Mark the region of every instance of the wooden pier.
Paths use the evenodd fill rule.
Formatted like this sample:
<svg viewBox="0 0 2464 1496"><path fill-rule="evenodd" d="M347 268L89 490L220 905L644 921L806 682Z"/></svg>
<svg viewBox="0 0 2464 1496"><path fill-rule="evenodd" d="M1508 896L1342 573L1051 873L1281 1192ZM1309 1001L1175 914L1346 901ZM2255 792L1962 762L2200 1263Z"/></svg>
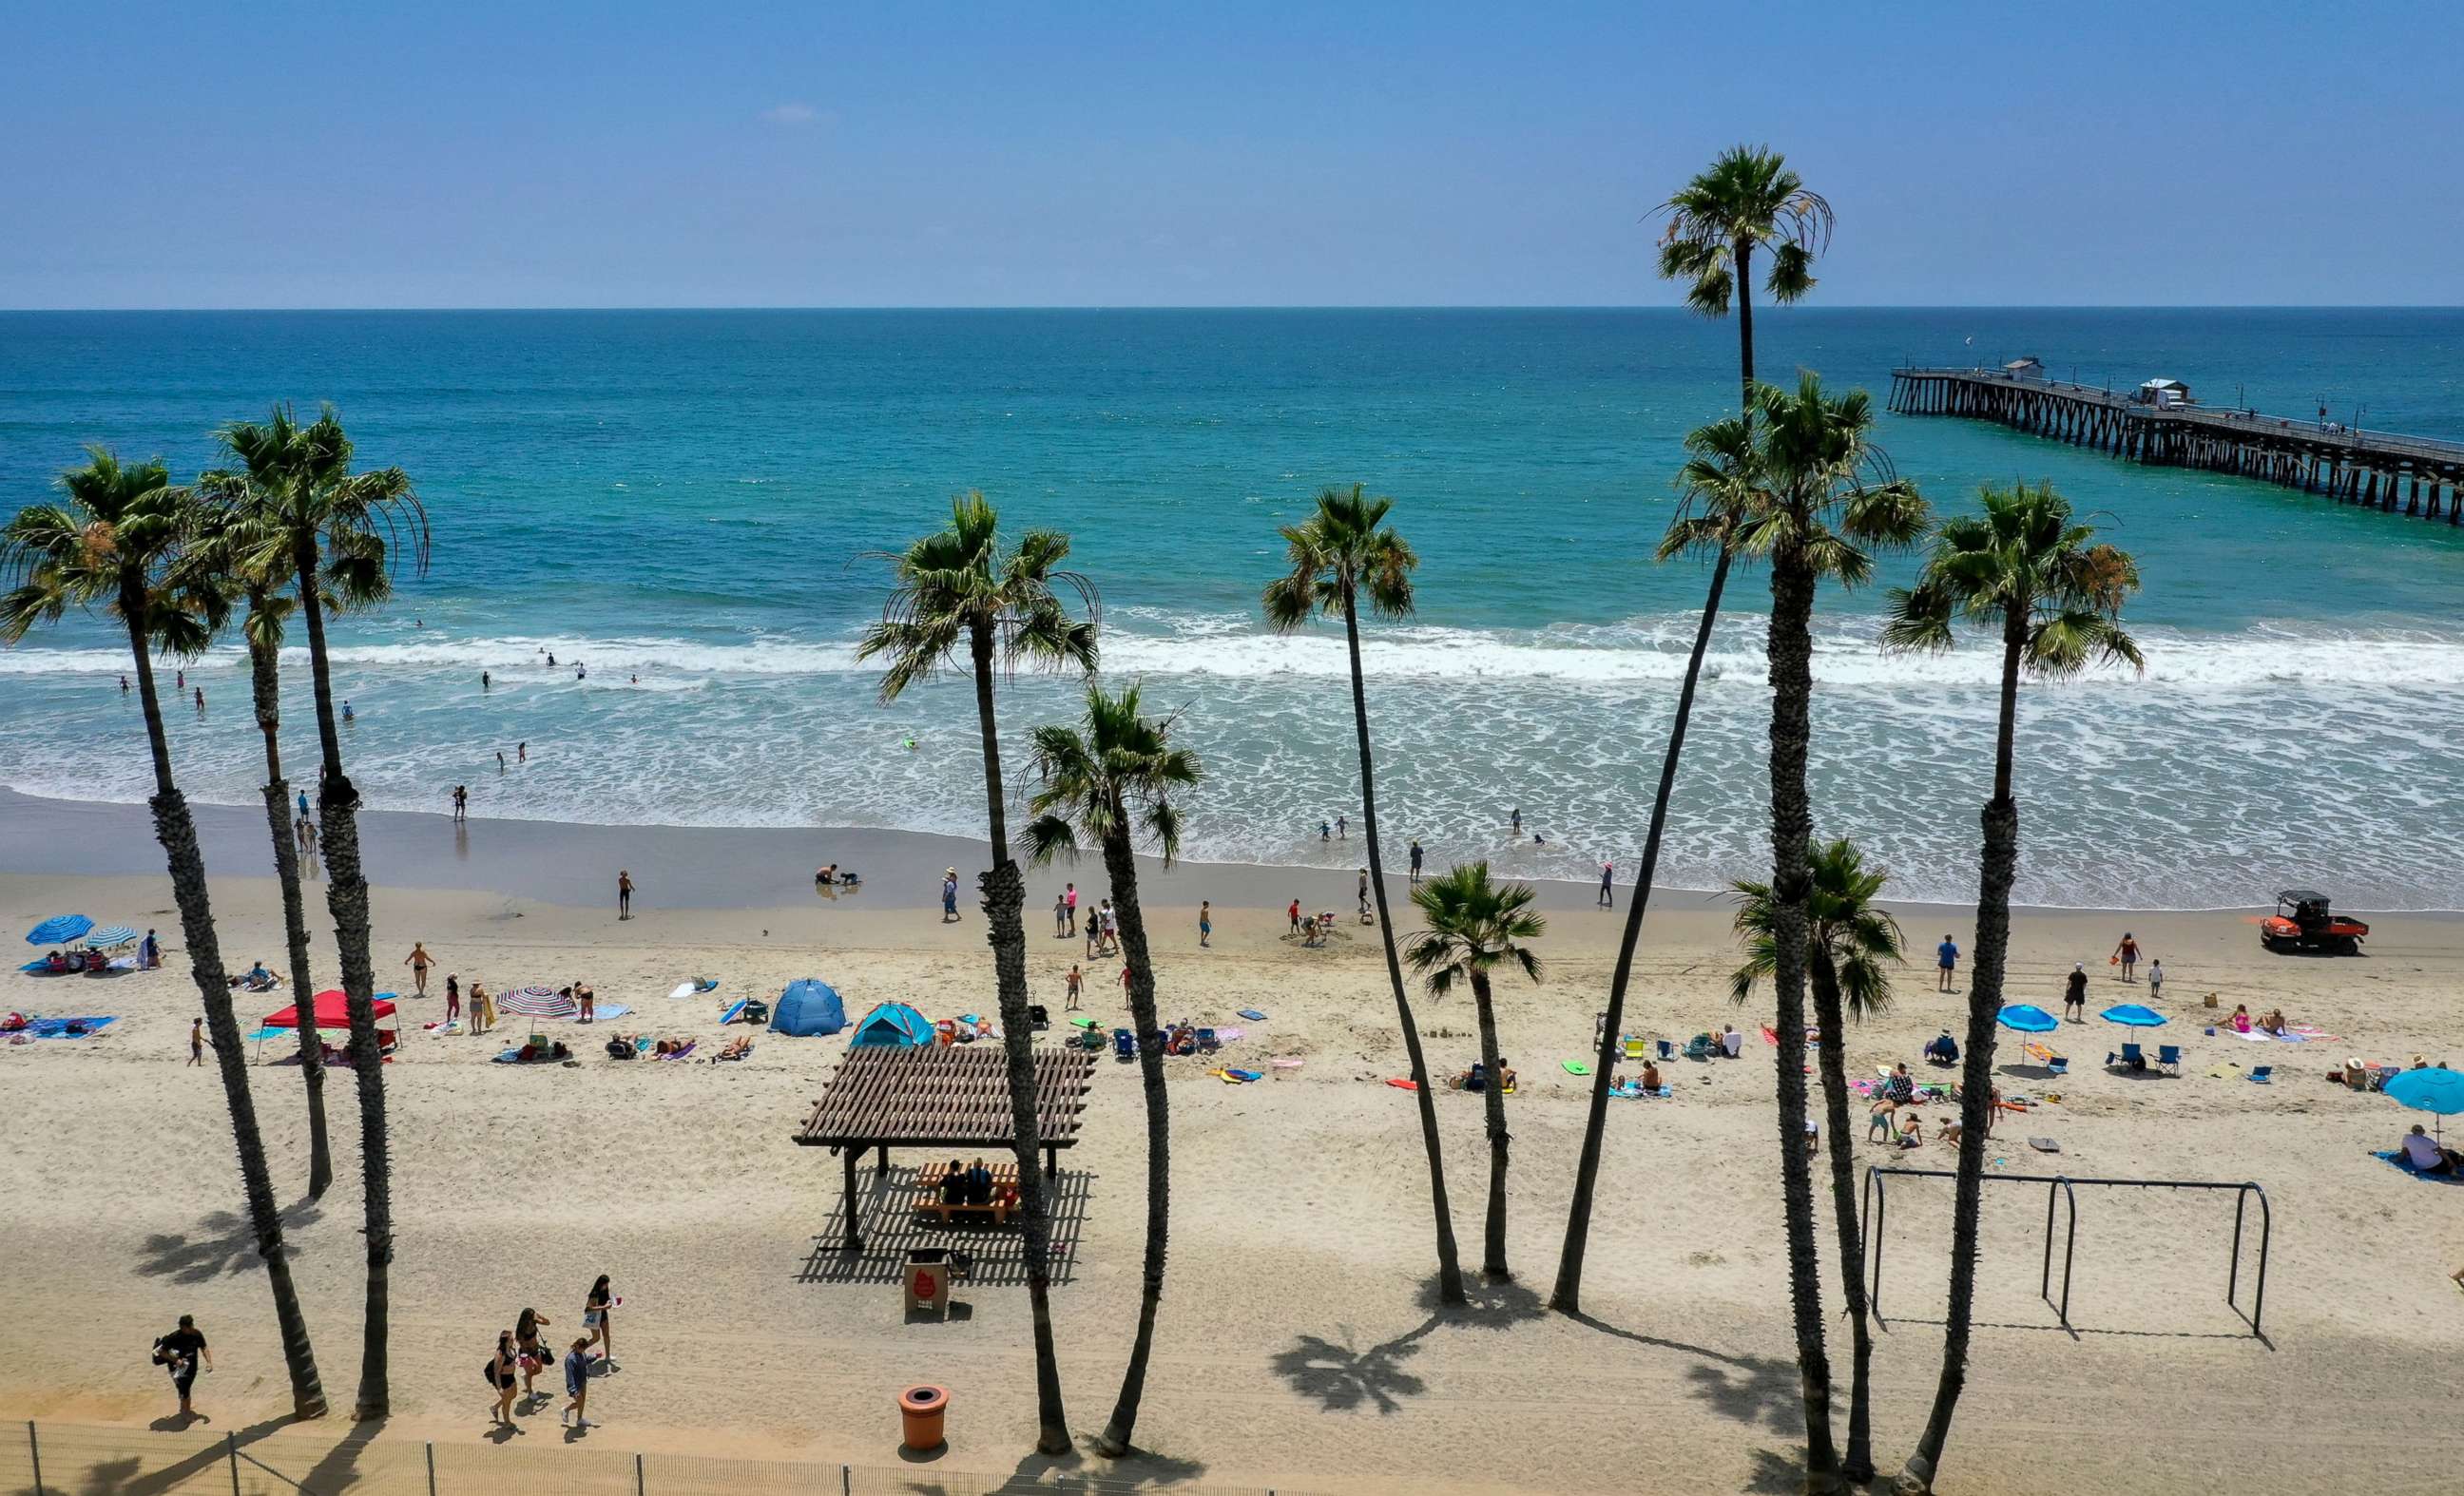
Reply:
<svg viewBox="0 0 2464 1496"><path fill-rule="evenodd" d="M2364 507L2464 524L2464 443L2354 429L2343 426L2179 404L2148 405L2109 389L1990 369L1905 367L1893 370L1889 409L1903 414L1959 416L1991 421L2027 432L2099 450L2144 464L2192 468L2261 479Z"/></svg>

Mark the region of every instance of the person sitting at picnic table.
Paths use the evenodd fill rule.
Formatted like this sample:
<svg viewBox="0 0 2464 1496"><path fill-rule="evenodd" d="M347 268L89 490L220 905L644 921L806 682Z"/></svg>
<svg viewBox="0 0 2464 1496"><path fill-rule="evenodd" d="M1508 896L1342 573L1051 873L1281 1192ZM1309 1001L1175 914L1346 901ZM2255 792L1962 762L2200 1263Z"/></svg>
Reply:
<svg viewBox="0 0 2464 1496"><path fill-rule="evenodd" d="M1948 1066L1958 1063L1959 1049L1949 1031L1946 1029L1925 1046L1924 1053L1925 1059L1936 1066Z"/></svg>
<svg viewBox="0 0 2464 1496"><path fill-rule="evenodd" d="M2233 1029L2237 1033L2247 1034L2252 1031L2253 1023L2245 1004L2237 1004L2229 1022Z"/></svg>
<svg viewBox="0 0 2464 1496"><path fill-rule="evenodd" d="M959 1158L954 1156L949 1162L938 1186L940 1202L947 1207L965 1203L967 1174Z"/></svg>
<svg viewBox="0 0 2464 1496"><path fill-rule="evenodd" d="M2428 1135L2421 1125L2415 1123L2399 1143L2402 1154L2417 1172L2425 1174L2454 1174L2464 1171L2464 1155L2444 1147Z"/></svg>
<svg viewBox="0 0 2464 1496"><path fill-rule="evenodd" d="M1903 1105L1912 1102L1915 1097L1915 1085L1903 1061L1894 1065L1893 1071L1885 1082L1885 1094L1893 1101Z"/></svg>
<svg viewBox="0 0 2464 1496"><path fill-rule="evenodd" d="M2267 1015L2258 1022L2258 1026L2262 1031L2280 1037L2287 1031L2287 1024L2280 1008L2271 1009Z"/></svg>
<svg viewBox="0 0 2464 1496"><path fill-rule="evenodd" d="M993 1190L992 1177L980 1156L966 1170L964 1202L977 1207L991 1203Z"/></svg>

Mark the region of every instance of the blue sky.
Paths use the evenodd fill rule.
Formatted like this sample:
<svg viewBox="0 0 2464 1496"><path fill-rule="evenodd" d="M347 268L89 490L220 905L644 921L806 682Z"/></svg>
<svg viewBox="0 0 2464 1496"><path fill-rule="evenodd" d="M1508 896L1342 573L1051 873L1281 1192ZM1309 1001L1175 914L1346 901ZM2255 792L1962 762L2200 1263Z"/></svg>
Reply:
<svg viewBox="0 0 2464 1496"><path fill-rule="evenodd" d="M2464 304L2464 110L2452 75L2464 39L2459 6L1767 4L1671 9L1605 5L761 5L667 7L627 2L177 5L0 2L0 307L1363 304L1624 304L1670 299L1650 274L1648 209L1727 143L1778 145L1840 212L1821 297L1833 304Z"/></svg>

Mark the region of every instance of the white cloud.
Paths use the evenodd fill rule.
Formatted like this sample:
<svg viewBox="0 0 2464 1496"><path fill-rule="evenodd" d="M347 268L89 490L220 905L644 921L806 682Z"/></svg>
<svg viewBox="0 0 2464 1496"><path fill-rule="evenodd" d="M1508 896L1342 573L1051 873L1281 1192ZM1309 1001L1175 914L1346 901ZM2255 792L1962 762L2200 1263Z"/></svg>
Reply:
<svg viewBox="0 0 2464 1496"><path fill-rule="evenodd" d="M809 103L791 100L761 111L760 118L771 124L785 126L802 126L811 124L822 119L822 113Z"/></svg>

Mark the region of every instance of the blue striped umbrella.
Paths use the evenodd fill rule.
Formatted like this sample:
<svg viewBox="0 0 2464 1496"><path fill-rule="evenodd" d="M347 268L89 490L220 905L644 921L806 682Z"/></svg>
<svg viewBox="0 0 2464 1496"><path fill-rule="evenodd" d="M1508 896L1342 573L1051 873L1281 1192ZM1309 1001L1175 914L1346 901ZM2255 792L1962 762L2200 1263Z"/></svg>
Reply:
<svg viewBox="0 0 2464 1496"><path fill-rule="evenodd" d="M128 943L138 938L138 932L129 926L114 925L90 932L85 938L87 944L94 948L105 949Z"/></svg>
<svg viewBox="0 0 2464 1496"><path fill-rule="evenodd" d="M51 917L33 927L25 937L28 943L37 945L55 945L77 939L93 928L93 921L82 914L64 914Z"/></svg>

